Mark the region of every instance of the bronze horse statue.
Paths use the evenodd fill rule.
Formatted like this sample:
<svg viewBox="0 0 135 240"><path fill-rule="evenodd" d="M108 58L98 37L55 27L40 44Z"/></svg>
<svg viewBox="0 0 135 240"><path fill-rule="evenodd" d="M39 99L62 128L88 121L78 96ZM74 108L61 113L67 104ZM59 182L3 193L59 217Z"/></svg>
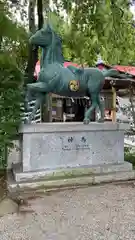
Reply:
<svg viewBox="0 0 135 240"><path fill-rule="evenodd" d="M97 68L81 68L79 69L75 67L71 66L65 68L63 64L64 64L64 58L62 52L62 44L61 39L57 33L53 30L49 24L47 24L41 29L36 32L29 40L30 44L41 47L42 51L40 63L40 72L38 76L37 82L29 84L27 84L27 92L29 96L32 92L36 93L36 103L34 108L31 114L29 115L28 122L31 122L35 115L37 110L40 106L41 103L45 100L45 96L49 93L53 93L57 94L61 96L75 97L86 96L90 97L92 103L85 113L84 119L84 123L87 124L89 123L92 112L97 107L99 107L101 113L101 117L100 121L104 121L104 107L100 99L100 93L103 87L105 81L105 77L115 76L119 73L113 69L106 71L102 71Z"/></svg>

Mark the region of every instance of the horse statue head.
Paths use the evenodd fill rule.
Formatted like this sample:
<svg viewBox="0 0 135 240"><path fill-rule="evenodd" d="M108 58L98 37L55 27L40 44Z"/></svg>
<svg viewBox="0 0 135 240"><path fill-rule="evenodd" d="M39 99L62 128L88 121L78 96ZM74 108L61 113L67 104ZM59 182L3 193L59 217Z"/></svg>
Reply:
<svg viewBox="0 0 135 240"><path fill-rule="evenodd" d="M50 25L51 24L45 24L42 29L38 30L35 34L31 36L29 40L30 44L38 46L42 48L43 49L42 53L42 57L45 61L45 63L52 63L57 62L62 63L64 62L64 58L62 52L62 42L60 37L53 29Z"/></svg>
<svg viewBox="0 0 135 240"><path fill-rule="evenodd" d="M43 47L43 48L48 46L49 45L51 41L50 41L52 37L52 31L54 30L52 30L50 25L49 24L45 24L42 29L41 29L37 31L36 32L36 33L31 36L29 40L30 44L38 46Z"/></svg>

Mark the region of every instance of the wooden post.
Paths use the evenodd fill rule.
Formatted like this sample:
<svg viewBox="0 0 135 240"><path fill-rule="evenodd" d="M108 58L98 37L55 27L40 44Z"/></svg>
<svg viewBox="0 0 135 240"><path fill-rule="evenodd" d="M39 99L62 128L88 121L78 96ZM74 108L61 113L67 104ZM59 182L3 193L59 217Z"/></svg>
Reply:
<svg viewBox="0 0 135 240"><path fill-rule="evenodd" d="M135 125L135 117L134 104L134 100L133 102L134 95L132 85L129 90L130 91L129 94L129 99L131 106L131 113L133 118L133 122Z"/></svg>
<svg viewBox="0 0 135 240"><path fill-rule="evenodd" d="M49 118L49 122L52 122L52 94L49 94L48 97L48 104Z"/></svg>
<svg viewBox="0 0 135 240"><path fill-rule="evenodd" d="M113 105L112 114L112 122L116 122L116 91L114 87L112 87L112 95L113 93L112 102L112 107Z"/></svg>
<svg viewBox="0 0 135 240"><path fill-rule="evenodd" d="M51 94L47 94L45 97L45 104L43 105L41 105L41 116L42 122L52 122L52 98Z"/></svg>

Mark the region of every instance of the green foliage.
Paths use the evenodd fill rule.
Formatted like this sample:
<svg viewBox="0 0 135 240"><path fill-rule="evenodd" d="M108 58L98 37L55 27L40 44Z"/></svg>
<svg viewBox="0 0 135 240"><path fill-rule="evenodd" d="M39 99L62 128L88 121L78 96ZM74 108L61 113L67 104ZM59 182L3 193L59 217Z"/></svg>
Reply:
<svg viewBox="0 0 135 240"><path fill-rule="evenodd" d="M94 65L97 59L97 55L100 54L105 61L111 64L130 64L135 65L135 58L134 47L135 35L133 15L130 11L130 3L133 1L127 0L84 0L86 1L78 0L52 0L53 3L57 12L57 16L60 18L58 22L60 24L55 23L59 29L61 33L63 40L63 46L65 58L80 63L85 63L89 65L89 66ZM21 16L25 15L27 20L27 14L24 10L23 6L27 6L30 0L17 1L16 5L20 10ZM43 7L45 17L49 6L49 0L42 0L44 8ZM64 22L61 16L63 13L67 13L67 17L64 16ZM34 3L34 0L30 1ZM20 1L22 4L21 6Z"/></svg>
<svg viewBox="0 0 135 240"><path fill-rule="evenodd" d="M71 26L68 41L69 41L68 46L70 49L74 51L76 57L91 65L95 64L95 60L97 59L97 55L100 54L106 62L108 62L111 64L131 64L135 63L135 55L133 49L134 49L135 31L133 25L133 17L130 11L129 5L130 7L129 1L125 0L114 0L116 1L109 0L105 0L103 5L103 0L71 1L64 0L58 1L56 0L58 9L63 8L68 15L68 20Z"/></svg>
<svg viewBox="0 0 135 240"><path fill-rule="evenodd" d="M63 51L64 57L65 59L73 61L80 64L85 62L85 56L83 55L79 55L80 51L80 50L79 46L84 44L84 39L81 38L79 32L80 31L72 31L72 27L71 23L66 20L55 11L51 12L50 11L48 17L49 21L55 30L55 31L59 33L62 38L63 47ZM74 41L77 37L78 41ZM72 38L71 36L72 34Z"/></svg>
<svg viewBox="0 0 135 240"><path fill-rule="evenodd" d="M17 63L21 69L25 69L24 68L26 64L26 60L28 56L28 35L24 27L19 24L15 21L12 19L14 19L13 16L9 10L9 6L5 0L0 0L0 51L6 53L10 54Z"/></svg>
<svg viewBox="0 0 135 240"><path fill-rule="evenodd" d="M22 75L21 71L17 68L16 64L10 56L4 53L0 55L0 167L5 167L6 161L7 148L11 147L13 138L17 132L17 129L20 123L20 102L22 102L21 93Z"/></svg>
<svg viewBox="0 0 135 240"><path fill-rule="evenodd" d="M131 149L127 147L125 147L124 150L124 160L130 163L132 163L132 164L135 169L135 152L131 152Z"/></svg>
<svg viewBox="0 0 135 240"><path fill-rule="evenodd" d="M63 47L65 58L80 63L85 63L90 66L94 65L97 59L97 55L100 54L105 61L111 64L130 64L135 65L135 54L133 50L134 48L135 35L133 15L130 11L130 0L89 0L85 1L79 0L52 0L53 4L55 5L55 9L57 13L57 17L55 15L54 20L55 24L60 31L63 39ZM18 2L18 7L20 10L22 16L27 14L22 14L23 7L19 4L21 3L26 6L31 0L23 0ZM48 10L49 4L49 0L42 0L44 8L43 7L45 17ZM67 15L66 19L64 14L64 21L61 16L65 12ZM57 18L59 16L59 21Z"/></svg>
<svg viewBox="0 0 135 240"><path fill-rule="evenodd" d="M26 32L24 28L13 21L12 15L9 10L7 3L7 1L0 0L0 11L1 9L0 18L0 168L5 168L7 159L7 149L11 149L9 148L12 147L12 141L16 135L18 127L20 123L21 115L20 104L22 101L22 96L21 96L23 81L23 74L24 68L26 64L27 52L27 36Z"/></svg>

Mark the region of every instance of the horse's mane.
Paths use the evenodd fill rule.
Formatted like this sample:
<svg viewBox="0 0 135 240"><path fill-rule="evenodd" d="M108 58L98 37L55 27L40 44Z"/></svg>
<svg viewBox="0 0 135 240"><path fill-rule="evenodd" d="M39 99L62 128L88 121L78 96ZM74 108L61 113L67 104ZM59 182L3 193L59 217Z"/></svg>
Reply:
<svg viewBox="0 0 135 240"><path fill-rule="evenodd" d="M53 41L52 44L54 44L54 46L50 46L52 50L53 57L53 61L55 62L64 63L64 57L62 51L62 38L52 29L51 29Z"/></svg>

